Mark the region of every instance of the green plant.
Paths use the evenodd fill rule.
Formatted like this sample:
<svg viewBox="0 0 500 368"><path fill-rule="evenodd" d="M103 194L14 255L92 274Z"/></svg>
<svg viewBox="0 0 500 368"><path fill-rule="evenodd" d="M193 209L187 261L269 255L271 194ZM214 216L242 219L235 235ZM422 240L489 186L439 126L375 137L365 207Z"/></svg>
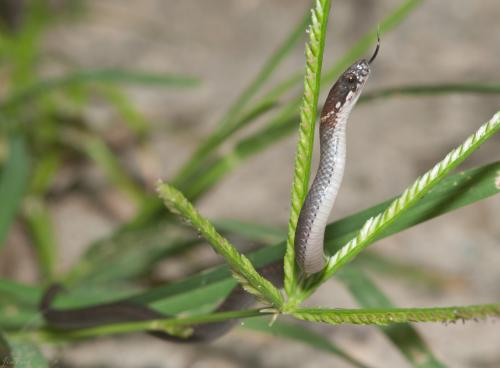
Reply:
<svg viewBox="0 0 500 368"><path fill-rule="evenodd" d="M0 102L0 144L6 156L2 184L5 201L0 219L0 249L3 245L8 228L19 209L39 258L40 270L47 279L54 277L54 263L58 251L47 202L54 178L73 160L82 161L82 165L92 161L116 187L139 208L148 200L149 193L137 183L130 169L120 161L104 137L106 130L93 128L84 116L85 109L92 104L92 99L100 95L120 114L133 140L138 142L149 134L149 127L143 115L126 95L116 90L118 85L142 85L176 89L196 86L200 81L194 77L116 69L76 69L54 77L41 77L38 69L39 61L44 55L40 49L40 41L44 32L60 19L51 15L47 1L33 1L26 9L24 24L14 33L0 34L1 71L9 75L4 82L8 87L8 92Z"/></svg>
<svg viewBox="0 0 500 368"><path fill-rule="evenodd" d="M295 267L292 243L298 214L308 187L317 105L320 85L332 80L353 60L365 52L375 38L375 29L368 33L332 68L321 76L322 54L330 5L328 0L315 0L313 6L306 56L306 73L300 115L301 121L292 193L291 212L286 245L281 241L285 232L279 229L234 222L212 223L200 215L192 204L246 158L261 151L296 129L299 96L279 106L277 102L282 95L300 82L299 74L286 79L252 104L253 98L299 38L305 22L300 22L291 35L272 57L255 80L236 101L218 126L180 171L173 181L177 188L165 183L158 184L159 195L172 212L181 216L223 256L228 265L170 284L138 293L132 282L150 273L157 261L199 245L199 239L162 208L162 203L132 181L119 165L116 157L93 131L77 130L75 142L84 141L78 152L95 161L108 173L111 183L137 203L137 217L110 237L97 241L68 274L56 275L74 288L73 292L60 298L57 305L69 307L122 299L143 303L170 314L189 313L189 315L165 320L110 325L69 333L47 331L37 316L36 308L42 286L33 287L0 278L0 323L0 327L7 332L0 346L12 355L21 346L36 351L27 341L62 341L153 329L183 334L194 324L227 319L289 315L298 319L336 324L347 323L381 325L382 330L414 367L438 367L442 365L409 322L439 321L444 322L500 315L500 304L442 308L396 308L357 265L347 264L365 248L380 239L442 214L499 193L500 189L496 184L500 161L448 176L449 172L500 129L500 112L398 197L331 224L325 235L325 245L331 256L324 271L307 279L300 279ZM3 101L3 119L14 121L6 139L8 152L0 180L0 201L7 204L0 209L0 242L20 208L29 223L40 255L39 264L48 279L56 278L53 271L54 247L43 198L68 147L51 147L54 142L64 146L66 139L56 134L49 136L50 154L43 154L32 167L32 180L28 181L29 162L27 148L48 144L41 138L22 129L26 123L22 104L29 99L47 99L46 91L89 81L157 81L162 78L103 70L75 74L51 81L36 81ZM334 273L345 284L362 308L353 310L300 308L300 304ZM286 323L280 318L269 327L260 319L247 321L248 327L294 339L335 354L358 366L364 365L307 327ZM409 86L373 92L364 96L365 102L402 93L430 94L455 92L500 93L499 85L456 84L452 85ZM211 314L211 308L234 287L237 281L266 304L264 308ZM286 297L254 269L284 258L285 262ZM221 233L237 234L276 245L261 249L246 256L239 253ZM277 110L263 128L235 142L229 151L221 153L219 148L239 131L262 115ZM380 24L381 33L387 32L403 20L420 1L408 0ZM47 117L57 112L58 100L50 102L44 125L50 128L56 123ZM20 206L22 200L37 211L24 212ZM117 286L110 292L109 285Z"/></svg>

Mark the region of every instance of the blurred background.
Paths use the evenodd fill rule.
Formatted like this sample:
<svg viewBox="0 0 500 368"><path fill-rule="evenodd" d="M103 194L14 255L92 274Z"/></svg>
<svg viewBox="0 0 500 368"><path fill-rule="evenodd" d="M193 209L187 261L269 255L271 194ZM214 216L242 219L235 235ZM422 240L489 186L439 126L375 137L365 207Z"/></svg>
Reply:
<svg viewBox="0 0 500 368"><path fill-rule="evenodd" d="M0 254L0 277L34 285L70 272L89 248L132 221L141 230L141 213L148 213L156 178L172 181L195 150L218 125L241 92L251 83L266 61L305 16L311 1L299 0L142 0L63 0L41 1L1 0L2 29L0 51L0 91L2 98L0 157L3 162L12 143L6 131L21 130L27 170L22 205L16 220L5 234L5 244ZM499 94L453 94L386 98L357 106L351 116L348 129L348 162L341 191L330 219L334 221L396 195L499 110ZM500 300L500 199L498 195L380 241L370 248L374 256L384 258L383 267L367 266L367 272L398 307L483 304ZM495 0L422 0L403 22L382 37L381 48L365 92L392 86L467 82L500 83L500 4ZM352 366L335 356L300 344L238 328L211 345L173 345L141 335L104 338L57 348L48 344L43 351L62 367L283 367ZM261 116L218 147L217 155L234 159L215 185L191 189L201 213L212 219L232 219L286 229L296 138L293 128L281 133L267 146L243 158L234 153L235 144L262 130L278 110L302 92L300 78L270 106L261 106ZM500 336L498 324L490 320L456 325L424 324L416 326L438 358L451 367L500 367ZM395 0L333 1L324 60L324 70L333 65L363 36L404 2ZM371 367L402 367L411 366L375 327L316 325L312 327ZM220 262L207 245L201 244L172 259L162 256L134 280L134 285L142 288L169 282ZM303 68L304 31L286 57L268 79L262 95ZM307 305L354 308L356 302L335 279L324 285ZM500 136L496 136L471 156L461 168L482 165L500 159ZM257 242L234 237L235 242L247 251L263 245Z"/></svg>

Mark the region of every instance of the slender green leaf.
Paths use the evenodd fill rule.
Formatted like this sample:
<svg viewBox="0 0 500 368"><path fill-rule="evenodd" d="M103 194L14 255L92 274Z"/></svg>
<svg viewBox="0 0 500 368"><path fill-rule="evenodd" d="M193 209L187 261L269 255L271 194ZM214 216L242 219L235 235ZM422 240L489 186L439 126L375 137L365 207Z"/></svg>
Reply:
<svg viewBox="0 0 500 368"><path fill-rule="evenodd" d="M240 221L231 219L222 219L213 221L214 224L219 231L236 234L250 240L265 243L272 243L280 241L286 233L286 230L278 228L273 226Z"/></svg>
<svg viewBox="0 0 500 368"><path fill-rule="evenodd" d="M109 283L97 286L88 284L76 287L67 292L63 292L55 302L56 307L69 308L89 305L101 302L113 302L119 299L125 298L133 294L137 293L137 288L126 284ZM7 279L0 279L0 303L6 312L4 316L0 312L0 316L8 318L16 315L16 307L20 309L17 312L26 312L30 310L36 315L39 301L43 294L43 288L24 284Z"/></svg>
<svg viewBox="0 0 500 368"><path fill-rule="evenodd" d="M122 233L110 238L104 238L93 244L90 248L81 258L79 262L64 279L66 284L100 284L119 281L124 281L144 275L165 258L172 257L201 243L202 240L197 238L193 239L192 233L165 221L158 224L150 225L138 231Z"/></svg>
<svg viewBox="0 0 500 368"><path fill-rule="evenodd" d="M142 138L149 130L149 124L144 116L134 105L130 98L123 92L115 86L105 85L107 86L99 86L99 91L113 106L122 117L125 123L133 133Z"/></svg>
<svg viewBox="0 0 500 368"><path fill-rule="evenodd" d="M416 330L408 323L392 324L386 326L379 326L381 330L389 339L402 353L415 368L438 368L445 367L435 357L429 348ZM394 308L393 304L361 270L353 265L349 265L338 272L338 276L340 280L348 289L361 307L368 308Z"/></svg>
<svg viewBox="0 0 500 368"><path fill-rule="evenodd" d="M9 300L13 299L18 303L36 304L37 300L41 295L38 288L13 281L14 280L0 278L0 294L3 300Z"/></svg>
<svg viewBox="0 0 500 368"><path fill-rule="evenodd" d="M394 87L390 87L368 92L361 96L360 101L367 102L372 100L396 96L425 96L434 95L465 94L500 94L500 84L491 84L479 83L443 83L424 85L406 85Z"/></svg>
<svg viewBox="0 0 500 368"><path fill-rule="evenodd" d="M57 151L52 151L44 153L43 157L38 157L38 158L34 166L30 186L30 194L41 197L49 188L62 162L63 158L61 153Z"/></svg>
<svg viewBox="0 0 500 368"><path fill-rule="evenodd" d="M283 300L282 296L279 291L269 281L264 278L257 272L248 258L238 252L236 248L217 232L211 223L200 215L199 213L185 197L177 190L173 187L165 183L160 182L157 187L158 193L172 213L178 215L192 225L214 248L221 255L222 255L231 268L234 276L242 285L247 291L255 295L261 299L270 303L277 308L281 307Z"/></svg>
<svg viewBox="0 0 500 368"><path fill-rule="evenodd" d="M12 224L19 209L21 201L27 185L29 170L29 160L24 141L21 136L12 136L4 143L8 143L7 150L7 156L0 173L0 249L2 248L11 225Z"/></svg>
<svg viewBox="0 0 500 368"><path fill-rule="evenodd" d="M0 304L0 330L7 332L24 330L22 331L29 331L32 329L40 327L41 324L36 312L32 307L20 306L13 303L7 303L3 301Z"/></svg>
<svg viewBox="0 0 500 368"><path fill-rule="evenodd" d="M300 319L308 321L324 322L331 324L357 324L368 325L366 324L387 325L393 323L418 322L439 322L446 323L476 319L484 319L488 317L500 317L500 304L486 304L482 305L445 307L425 308L397 308L363 309L332 309L310 308L299 308L290 314Z"/></svg>
<svg viewBox="0 0 500 368"><path fill-rule="evenodd" d="M37 307L43 292L37 287L17 283L7 279L0 279L0 329L9 330L17 330L22 329L28 331L40 327L42 319L38 311ZM213 311L217 304L222 301L235 286L237 282L232 278L228 278L223 281L196 288L188 293L176 295L150 304L151 307L168 315L187 314L192 315L205 314ZM136 288L128 285L107 282L99 285L88 284L72 287L70 291L60 294L54 304L57 308L67 308L82 307L121 300L137 293Z"/></svg>
<svg viewBox="0 0 500 368"><path fill-rule="evenodd" d="M76 84L97 82L102 83L114 83L166 87L172 88L191 87L198 85L200 83L199 79L193 77L168 74L157 74L145 72L128 70L108 69L96 69L92 70L80 70L61 76L39 81L7 97L0 105L0 109L9 109L45 94L50 91Z"/></svg>
<svg viewBox="0 0 500 368"><path fill-rule="evenodd" d="M33 196L31 196L26 201L24 213L24 218L29 228L30 233L38 258L39 266L45 278L50 280L54 276L57 254L57 244L50 213L42 198Z"/></svg>
<svg viewBox="0 0 500 368"><path fill-rule="evenodd" d="M79 148L89 156L104 172L112 183L126 194L139 206L145 199L146 195L135 181L130 173L129 174L124 166L103 140L96 136L90 136L79 135L75 140L76 147Z"/></svg>
<svg viewBox="0 0 500 368"><path fill-rule="evenodd" d="M261 318L246 319L242 324L245 328L269 334L291 340L303 343L317 349L331 353L341 358L350 363L355 367L363 368L367 368L368 366L356 359L339 347L335 345L326 338L310 329L305 326L302 326L295 323L291 323L276 321L274 323L270 324L268 320Z"/></svg>
<svg viewBox="0 0 500 368"><path fill-rule="evenodd" d="M404 261L381 255L372 251L368 250L361 253L357 259L360 268L375 272L389 279L396 279L415 285L427 288L434 292L442 290L451 283L456 283L464 280L459 275L451 274L428 266L424 266L420 264L415 264L410 261Z"/></svg>
<svg viewBox="0 0 500 368"><path fill-rule="evenodd" d="M304 91L300 111L300 117L299 134L295 162L294 176L292 181L290 215L288 230L287 247L284 263L285 277L285 289L289 298L294 295L297 282L297 274L294 245L295 231L300 211L307 194L313 149L318 100L320 89L321 72L323 59L323 53L330 8L330 0L316 0L311 11L311 18L308 30L309 36L309 41L306 45L306 66L304 80Z"/></svg>

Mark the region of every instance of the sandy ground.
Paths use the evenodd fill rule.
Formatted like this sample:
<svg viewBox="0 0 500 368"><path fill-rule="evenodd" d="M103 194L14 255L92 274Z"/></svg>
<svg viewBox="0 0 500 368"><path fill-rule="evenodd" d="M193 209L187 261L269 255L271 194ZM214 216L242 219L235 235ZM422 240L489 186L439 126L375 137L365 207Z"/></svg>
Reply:
<svg viewBox="0 0 500 368"><path fill-rule="evenodd" d="M201 88L176 92L136 89L129 93L159 132L154 139L153 151L159 161L157 176L169 177L211 129L239 91L251 80L266 58L301 17L310 1L272 0L194 0L172 1L92 0L86 18L56 27L47 38L46 49L81 67L113 66L198 75L204 81ZM342 188L331 219L336 219L397 194L498 110L498 96L453 96L444 97L398 98L361 106L353 111L348 130L348 163ZM500 77L500 24L498 20L500 5L497 0L430 0L424 2L402 25L382 39L382 47L366 90L405 83L434 83L452 81L498 81ZM483 303L500 300L500 200L498 196L379 242L374 246L380 253L424 267L432 267L452 275L461 274L465 282L436 294L403 281L374 276L378 284L398 306L438 306ZM63 350L64 360L81 367L111 366L116 367L286 367L350 366L331 355L302 346L239 329L209 346L173 346L150 338L130 337L80 344ZM233 218L279 225L285 224L288 216L289 194L296 137L291 136L238 168L198 204L206 216ZM428 324L416 326L440 359L451 367L500 367L500 332L498 323L487 321L455 325ZM334 1L325 54L325 65L330 65L362 35L401 2L393 0L375 1ZM87 206L82 199L74 198L55 205L53 210L62 250L62 264L71 264L89 241L107 233L114 224ZM374 327L314 327L372 367L407 367L406 361ZM308 304L327 306L355 306L353 299L334 281L322 287ZM500 159L500 136L491 140L468 160L464 168ZM303 51L299 48L280 69L277 79L303 67ZM94 113L104 121L110 115Z"/></svg>

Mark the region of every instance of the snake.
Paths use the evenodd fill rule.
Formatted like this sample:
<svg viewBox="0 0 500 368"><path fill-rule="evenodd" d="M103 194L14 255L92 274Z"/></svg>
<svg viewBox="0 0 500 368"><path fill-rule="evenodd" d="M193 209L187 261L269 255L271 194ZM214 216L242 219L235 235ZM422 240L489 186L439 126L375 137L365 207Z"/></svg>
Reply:
<svg viewBox="0 0 500 368"><path fill-rule="evenodd" d="M362 59L354 63L340 76L331 89L327 97L320 116L319 136L320 140L320 162L315 177L300 211L294 239L295 258L298 265L306 275L317 273L323 269L325 262L324 249L324 234L327 221L338 193L344 172L346 157L346 130L348 118L364 87L371 72L370 65L375 59L380 47L380 40L378 37L377 46L370 60Z"/></svg>
<svg viewBox="0 0 500 368"><path fill-rule="evenodd" d="M377 56L380 46L380 40L377 36L377 44L374 52L369 60L363 59L356 61L343 72L331 88L324 104L320 117L320 159L316 174L299 214L294 240L295 260L300 270L307 276L321 271L325 265L324 244L324 233L328 218L338 193L344 172L346 156L346 129L348 118L362 91L371 72L370 66ZM163 319L173 317L160 312L146 305L127 300L105 303L83 307L59 309L54 307L54 301L64 289L61 284L53 284L46 289L39 303L38 308L50 329L66 332L112 324ZM199 324L192 327L192 333L187 337L181 337L158 330L147 331L151 335L170 342L184 343L195 342L210 342L224 335L238 323L237 319ZM254 296L245 291L241 285L237 285L213 312L222 312L250 308L256 301ZM283 288L284 271L282 261L276 261L256 270L278 288Z"/></svg>
<svg viewBox="0 0 500 368"><path fill-rule="evenodd" d="M47 323L49 328L57 331L68 332L126 322L137 322L170 318L175 317L160 312L146 305L126 300L76 308L60 309L54 307L53 303L57 296L66 289L60 284L54 283L46 289L37 308ZM176 336L166 332L153 330L147 332L153 336L171 342L183 343L212 341L224 335L238 323L237 318L220 322L199 324L193 327L189 336L185 337ZM246 309L252 306L256 301L252 294L245 291L241 285L237 285L213 312L223 312ZM278 288L282 288L284 275L282 262L273 262L256 270Z"/></svg>

